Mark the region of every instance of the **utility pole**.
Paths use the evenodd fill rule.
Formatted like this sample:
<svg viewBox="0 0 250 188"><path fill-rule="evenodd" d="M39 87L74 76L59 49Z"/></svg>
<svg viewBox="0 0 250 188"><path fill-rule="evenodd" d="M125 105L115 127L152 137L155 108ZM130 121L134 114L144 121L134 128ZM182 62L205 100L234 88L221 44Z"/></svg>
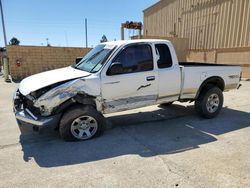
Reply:
<svg viewBox="0 0 250 188"><path fill-rule="evenodd" d="M0 4L1 14L2 23L3 31L4 38L5 48L7 47L7 40L5 26L4 20L4 16L2 4L2 0L0 0Z"/></svg>
<svg viewBox="0 0 250 188"><path fill-rule="evenodd" d="M85 30L86 44L86 48L88 48L88 33L87 22L87 18L85 18Z"/></svg>
<svg viewBox="0 0 250 188"><path fill-rule="evenodd" d="M65 32L65 38L67 47L69 47L68 38L67 32L65 30L64 34Z"/></svg>
<svg viewBox="0 0 250 188"><path fill-rule="evenodd" d="M124 35L124 28L125 27L121 26L121 40L124 40L125 36Z"/></svg>
<svg viewBox="0 0 250 188"><path fill-rule="evenodd" d="M4 74L4 78L5 82L11 82L10 78L9 77L9 61L7 55L7 40L5 26L4 19L4 15L3 10L2 1L0 0L0 6L1 14L2 24L4 39L6 54L6 55L3 59Z"/></svg>

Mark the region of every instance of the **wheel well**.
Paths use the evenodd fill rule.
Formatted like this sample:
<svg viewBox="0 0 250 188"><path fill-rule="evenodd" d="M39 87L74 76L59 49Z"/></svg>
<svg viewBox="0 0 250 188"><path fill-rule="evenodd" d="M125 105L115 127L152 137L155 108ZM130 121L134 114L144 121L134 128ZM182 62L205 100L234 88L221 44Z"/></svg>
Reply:
<svg viewBox="0 0 250 188"><path fill-rule="evenodd" d="M201 84L201 85L196 95L196 98L198 98L198 97L202 91L208 87L213 86L215 86L219 88L223 91L224 91L225 85L224 80L220 77L211 77L207 79Z"/></svg>
<svg viewBox="0 0 250 188"><path fill-rule="evenodd" d="M85 95L77 94L76 96L68 100L57 107L54 112L56 114L61 113L62 115L69 109L74 107L75 106L84 105L88 105L93 106L96 110L96 104L94 99L95 99L94 97ZM59 124L54 128L58 129L59 125Z"/></svg>
<svg viewBox="0 0 250 188"><path fill-rule="evenodd" d="M77 94L74 98L75 101L81 104L86 105L90 105L94 107L95 109L96 107L95 97L87 95Z"/></svg>
<svg viewBox="0 0 250 188"><path fill-rule="evenodd" d="M91 96L78 94L76 96L66 101L57 107L55 111L53 112L56 113L63 113L68 109L75 105L90 105L94 107L95 109L96 107L96 105L95 98Z"/></svg>

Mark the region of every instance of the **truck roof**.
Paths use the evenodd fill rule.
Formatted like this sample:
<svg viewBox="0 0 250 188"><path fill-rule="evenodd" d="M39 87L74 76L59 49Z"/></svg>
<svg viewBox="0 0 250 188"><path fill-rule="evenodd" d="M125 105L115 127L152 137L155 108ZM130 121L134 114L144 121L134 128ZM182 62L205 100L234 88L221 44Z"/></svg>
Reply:
<svg viewBox="0 0 250 188"><path fill-rule="evenodd" d="M126 44L130 44L142 42L150 42L148 43L153 42L169 42L168 40L156 39L139 39L137 40L126 40L112 41L103 43L103 44L110 45L118 45L118 46Z"/></svg>

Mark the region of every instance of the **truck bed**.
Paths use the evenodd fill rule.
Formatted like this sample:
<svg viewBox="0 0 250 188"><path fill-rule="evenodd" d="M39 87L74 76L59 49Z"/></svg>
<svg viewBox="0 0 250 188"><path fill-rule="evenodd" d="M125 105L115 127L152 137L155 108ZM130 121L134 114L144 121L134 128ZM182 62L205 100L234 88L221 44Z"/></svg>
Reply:
<svg viewBox="0 0 250 188"><path fill-rule="evenodd" d="M217 77L221 78L224 82L224 90L226 91L232 89L236 89L238 85L239 82L241 69L239 65L219 64L208 63L192 62L179 62L180 68L181 69L182 81L181 93L180 97L181 99L190 98L194 98L196 95L199 88L204 81L209 78L213 77Z"/></svg>

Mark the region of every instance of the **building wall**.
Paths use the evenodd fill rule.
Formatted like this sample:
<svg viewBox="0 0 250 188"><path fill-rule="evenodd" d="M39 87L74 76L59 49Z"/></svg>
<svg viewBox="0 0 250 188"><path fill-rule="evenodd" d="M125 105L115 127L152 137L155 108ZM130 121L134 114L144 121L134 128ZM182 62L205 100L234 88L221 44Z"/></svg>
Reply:
<svg viewBox="0 0 250 188"><path fill-rule="evenodd" d="M229 48L244 47L250 47L250 0L161 0L161 1L150 7L144 11L144 35L171 37L172 36L189 39L189 49L207 49Z"/></svg>
<svg viewBox="0 0 250 188"><path fill-rule="evenodd" d="M77 57L82 57L91 50L88 48L79 48L57 47L47 47L25 46L7 46L10 65L10 73L13 80L20 80L28 76L45 71L63 67L68 66L74 63ZM17 66L19 62L20 66Z"/></svg>
<svg viewBox="0 0 250 188"><path fill-rule="evenodd" d="M227 48L223 49L207 50L193 50L189 51L187 58L187 61L191 61L206 62L220 64L231 64L240 65L242 69L242 77L245 78L250 78L250 62L249 64L250 56L250 50L249 46L244 48Z"/></svg>
<svg viewBox="0 0 250 188"><path fill-rule="evenodd" d="M186 38L167 37L153 36L144 36L138 37L140 36L135 36L131 38L134 39L162 39L171 41L176 51L176 53L178 57L179 61L183 61L183 62L187 61L188 49L188 39Z"/></svg>

